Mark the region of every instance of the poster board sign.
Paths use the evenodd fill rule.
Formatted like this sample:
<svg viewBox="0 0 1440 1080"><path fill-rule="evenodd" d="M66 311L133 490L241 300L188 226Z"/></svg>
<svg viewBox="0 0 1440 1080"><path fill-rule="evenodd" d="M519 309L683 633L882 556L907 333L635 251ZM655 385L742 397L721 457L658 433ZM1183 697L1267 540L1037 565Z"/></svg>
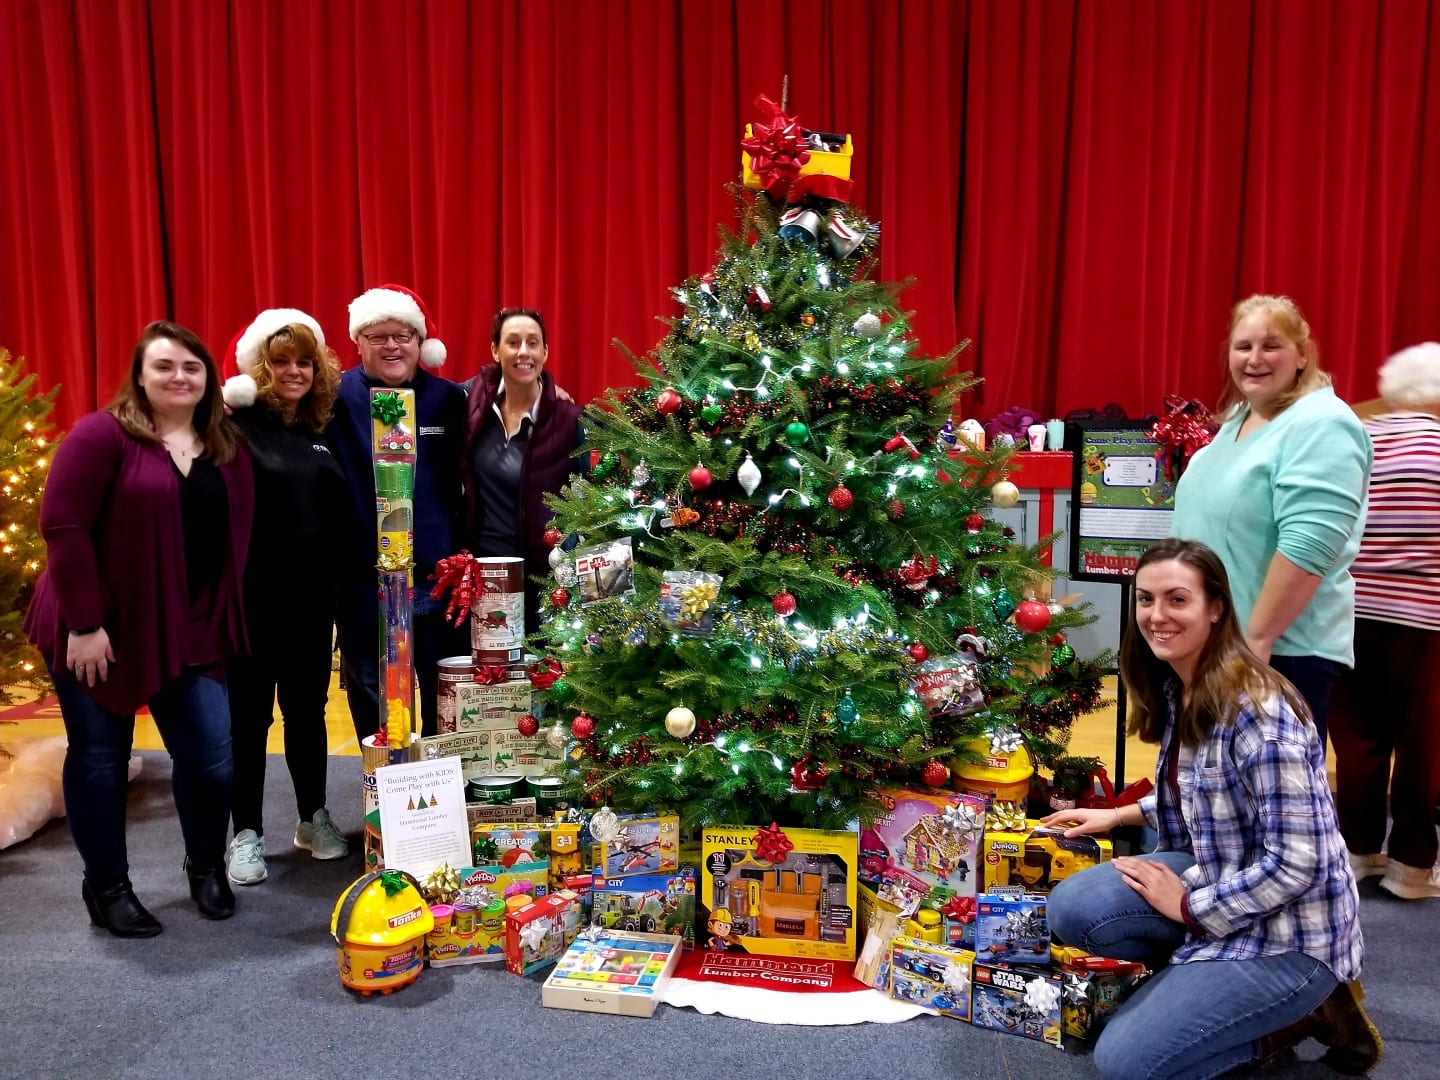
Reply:
<svg viewBox="0 0 1440 1080"><path fill-rule="evenodd" d="M1155 541L1169 536L1174 509L1174 484L1164 479L1156 454L1159 447L1149 436L1151 421L1094 421L1072 423L1066 442L1074 457L1071 504L1069 577L1074 580L1128 582L1143 551Z"/></svg>
<svg viewBox="0 0 1440 1080"><path fill-rule="evenodd" d="M467 866L472 862L460 757L456 756L377 768L375 775L386 868L404 870L423 881L442 860L453 867Z"/></svg>

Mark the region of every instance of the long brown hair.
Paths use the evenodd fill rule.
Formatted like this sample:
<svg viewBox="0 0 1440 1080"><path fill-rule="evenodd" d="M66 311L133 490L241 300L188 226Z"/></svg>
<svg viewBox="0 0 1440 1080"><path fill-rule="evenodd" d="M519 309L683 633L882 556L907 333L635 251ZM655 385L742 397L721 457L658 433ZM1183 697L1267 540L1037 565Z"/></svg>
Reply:
<svg viewBox="0 0 1440 1080"><path fill-rule="evenodd" d="M129 375L105 410L114 415L128 434L143 441L160 442L150 405L139 380L146 348L158 339L168 339L190 352L203 362L206 375L205 393L195 407L192 423L208 454L217 465L226 465L234 459L238 442L238 430L225 415L217 366L202 340L192 331L174 322L156 321L147 325L133 349Z"/></svg>
<svg viewBox="0 0 1440 1080"><path fill-rule="evenodd" d="M319 343L313 331L302 323L289 323L261 342L251 374L256 383L257 399L273 412L287 419L300 422L317 434L323 431L331 417L340 379L339 365L333 351ZM304 397L293 407L278 397L272 359L282 355L312 359L313 379L311 387Z"/></svg>
<svg viewBox="0 0 1440 1080"><path fill-rule="evenodd" d="M1306 361L1305 367L1298 373L1294 384L1275 399L1274 407L1277 414L1307 394L1332 384L1331 376L1320 368L1318 348L1312 336L1308 322L1294 300L1284 295L1253 294L1234 306L1222 351L1226 364L1226 388L1219 401L1217 413L1227 419L1243 403L1244 398L1229 372L1230 345L1236 326L1255 311L1263 311L1270 329L1293 341L1298 352Z"/></svg>
<svg viewBox="0 0 1440 1080"><path fill-rule="evenodd" d="M1243 694L1257 710L1267 711L1282 696L1298 716L1308 719L1311 713L1294 685L1259 659L1247 645L1236 616L1225 569L1212 549L1198 542L1171 538L1154 543L1139 559L1135 573L1154 563L1175 560L1196 569L1201 579L1207 605L1218 600L1221 611L1195 664L1188 701L1182 704L1177 717L1177 733L1185 746L1198 746L1217 723L1231 723ZM1127 732L1153 744L1159 742L1169 716L1163 687L1176 676L1170 664L1157 658L1137 626L1133 589L1129 620L1122 637L1119 668L1129 696Z"/></svg>

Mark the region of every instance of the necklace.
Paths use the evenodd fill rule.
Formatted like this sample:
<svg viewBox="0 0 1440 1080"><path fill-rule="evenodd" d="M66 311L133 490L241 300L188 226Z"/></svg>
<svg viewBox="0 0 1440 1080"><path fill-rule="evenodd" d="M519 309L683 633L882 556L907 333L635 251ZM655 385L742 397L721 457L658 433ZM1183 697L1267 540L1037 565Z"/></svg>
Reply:
<svg viewBox="0 0 1440 1080"><path fill-rule="evenodd" d="M191 433L187 444L182 447L171 442L169 437L162 436L162 441L168 451L174 456L184 459L191 457L195 452L195 447L201 443L198 435Z"/></svg>

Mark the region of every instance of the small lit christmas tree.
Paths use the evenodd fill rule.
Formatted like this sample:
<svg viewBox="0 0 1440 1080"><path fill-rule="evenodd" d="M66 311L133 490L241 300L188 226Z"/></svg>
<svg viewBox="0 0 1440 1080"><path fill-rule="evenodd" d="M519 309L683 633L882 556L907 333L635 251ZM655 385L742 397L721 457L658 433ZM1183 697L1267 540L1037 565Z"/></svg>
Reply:
<svg viewBox="0 0 1440 1080"><path fill-rule="evenodd" d="M1078 660L1061 632L1086 617L1027 597L1046 576L1038 554L986 515L993 496L1009 503L1015 489L1003 478L1009 448L980 452L957 440L951 411L971 380L954 372L955 352L935 360L918 354L894 287L871 280L878 229L847 203L849 180L812 168L797 180L806 137L820 159L848 159L849 139L807 133L767 101L775 116L747 139L752 189L736 186L740 227L725 235L716 266L674 291L684 311L649 361L630 356L646 386L611 392L588 416L594 467L556 500L552 542L575 538L551 557L557 581L546 602L550 641L565 670L547 700L574 740L569 773L591 800L622 808L675 807L687 825L752 822L839 828L869 813L866 792L878 782L948 786L953 766L1025 740L1037 762L1051 765L1063 752L1072 719L1098 701L1099 668Z"/></svg>
<svg viewBox="0 0 1440 1080"><path fill-rule="evenodd" d="M49 682L43 661L27 640L21 626L33 589L45 563L45 546L39 530L39 513L47 466L55 447L49 418L58 387L40 395L34 392L35 374L24 374L24 361L0 347L0 702L11 703L20 695L49 690Z"/></svg>

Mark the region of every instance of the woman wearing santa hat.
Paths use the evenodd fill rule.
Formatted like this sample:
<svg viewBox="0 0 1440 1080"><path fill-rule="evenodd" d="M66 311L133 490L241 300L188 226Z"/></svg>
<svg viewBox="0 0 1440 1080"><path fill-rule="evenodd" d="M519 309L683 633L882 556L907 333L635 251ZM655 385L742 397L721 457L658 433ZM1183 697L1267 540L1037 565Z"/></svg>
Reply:
<svg viewBox="0 0 1440 1080"><path fill-rule="evenodd" d="M223 409L217 367L199 336L172 322L149 324L133 349L129 375L107 409L82 418L55 451L39 516L49 558L25 618L25 629L50 669L69 740L62 781L69 825L84 866L82 894L93 924L124 938L160 934L162 926L137 898L130 883L125 834L127 775L137 709L147 704L172 760L172 786L186 851L185 864L192 898L205 918L228 919L236 906L223 866L232 787L230 717L224 686L224 662L247 648L241 589L253 517L253 477L248 453Z"/></svg>
<svg viewBox="0 0 1440 1080"><path fill-rule="evenodd" d="M240 373L225 383L225 399L246 440L254 466L256 508L244 593L252 654L231 660L227 669L233 735L234 791L232 810L234 837L228 855L228 880L237 885L255 885L266 879L266 841L262 812L267 738L277 697L284 724L284 750L299 813L293 843L317 859L338 859L349 850L325 807L328 754L325 713L332 667L332 636L338 580L333 553L341 546L347 502L344 476L324 437L341 379L338 364L316 319L297 309L272 309L261 312L231 345L231 360ZM293 590L297 565L304 568L304 597L299 603Z"/></svg>

